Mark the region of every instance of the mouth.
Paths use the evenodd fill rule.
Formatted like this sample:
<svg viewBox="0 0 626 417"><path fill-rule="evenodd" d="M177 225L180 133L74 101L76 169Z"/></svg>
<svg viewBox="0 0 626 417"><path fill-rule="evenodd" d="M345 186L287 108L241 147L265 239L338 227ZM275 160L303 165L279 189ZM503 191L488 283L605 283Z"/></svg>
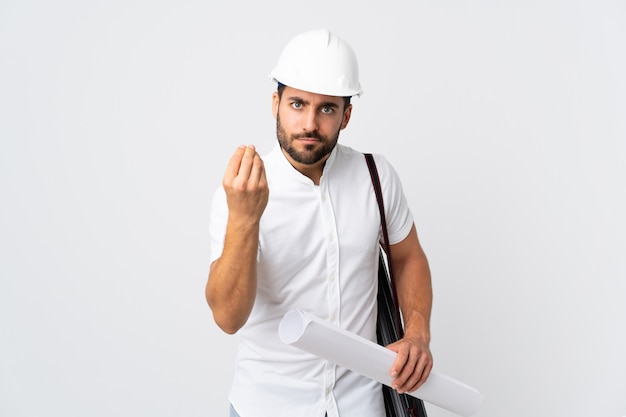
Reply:
<svg viewBox="0 0 626 417"><path fill-rule="evenodd" d="M300 137L298 138L295 139L307 145L309 144L313 144L318 143L321 141L317 138L311 137Z"/></svg>

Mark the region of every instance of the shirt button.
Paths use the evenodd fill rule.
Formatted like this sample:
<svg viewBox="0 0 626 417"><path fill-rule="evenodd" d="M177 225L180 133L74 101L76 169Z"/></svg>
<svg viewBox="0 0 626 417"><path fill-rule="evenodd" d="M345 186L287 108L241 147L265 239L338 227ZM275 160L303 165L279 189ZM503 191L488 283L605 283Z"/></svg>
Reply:
<svg viewBox="0 0 626 417"><path fill-rule="evenodd" d="M334 322L336 318L336 316L337 315L333 314L330 316L330 320Z"/></svg>
<svg viewBox="0 0 626 417"><path fill-rule="evenodd" d="M335 280L334 274L333 276L332 273L329 277L329 281L332 282Z"/></svg>
<svg viewBox="0 0 626 417"><path fill-rule="evenodd" d="M334 236L335 235L331 234L328 236L328 239L331 243L334 239Z"/></svg>

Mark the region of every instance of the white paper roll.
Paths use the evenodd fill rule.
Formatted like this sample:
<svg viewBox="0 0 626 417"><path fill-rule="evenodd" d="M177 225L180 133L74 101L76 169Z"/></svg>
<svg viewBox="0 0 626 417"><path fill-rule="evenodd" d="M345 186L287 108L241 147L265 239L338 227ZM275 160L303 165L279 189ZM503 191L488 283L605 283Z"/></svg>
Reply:
<svg viewBox="0 0 626 417"><path fill-rule="evenodd" d="M389 373L396 356L395 352L366 339L338 327L302 310L291 310L285 314L279 326L279 336L284 343L292 345L348 369L368 377L389 387L393 380ZM483 399L482 394L474 388L441 373L431 371L429 378L422 386L415 391L408 394L465 417L473 416L477 411Z"/></svg>

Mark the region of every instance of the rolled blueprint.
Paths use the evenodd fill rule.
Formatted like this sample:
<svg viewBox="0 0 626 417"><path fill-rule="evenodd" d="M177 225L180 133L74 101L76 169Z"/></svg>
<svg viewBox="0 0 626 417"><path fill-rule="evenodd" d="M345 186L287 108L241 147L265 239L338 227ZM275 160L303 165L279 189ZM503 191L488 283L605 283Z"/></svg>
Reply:
<svg viewBox="0 0 626 417"><path fill-rule="evenodd" d="M280 323L279 328L279 337L284 343L292 345L348 369L363 375L390 387L393 379L389 373L395 359L396 353L386 348L301 310L296 309L286 313ZM473 416L477 411L482 401L483 397L481 393L475 389L442 373L431 371L430 375L426 382L416 390L408 394L465 417Z"/></svg>

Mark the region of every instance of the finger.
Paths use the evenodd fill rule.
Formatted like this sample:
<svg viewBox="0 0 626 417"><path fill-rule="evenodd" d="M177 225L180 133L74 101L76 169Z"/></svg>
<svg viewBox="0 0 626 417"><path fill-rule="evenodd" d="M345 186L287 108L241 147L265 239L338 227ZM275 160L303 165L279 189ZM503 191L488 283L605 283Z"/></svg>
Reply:
<svg viewBox="0 0 626 417"><path fill-rule="evenodd" d="M424 352L419 355L419 358L413 370L412 374L408 377L406 381L400 388L401 391L406 392L412 392L418 389L427 379L429 375L432 368L432 360L429 354Z"/></svg>
<svg viewBox="0 0 626 417"><path fill-rule="evenodd" d="M418 384L422 377L425 361L416 360L413 366L410 367L410 373L402 376L406 377L405 381L400 385L399 392L409 392L413 391Z"/></svg>
<svg viewBox="0 0 626 417"><path fill-rule="evenodd" d="M266 184L266 179L265 175L264 164L261 158L257 152L254 157L250 175L250 180L253 184L250 185L264 187Z"/></svg>
<svg viewBox="0 0 626 417"><path fill-rule="evenodd" d="M393 344L386 347L397 353L395 360L390 371L390 376L393 378L397 378L404 367L408 358L408 349L404 349L402 345Z"/></svg>
<svg viewBox="0 0 626 417"><path fill-rule="evenodd" d="M393 383L393 387L400 392L405 392L408 387L414 385L415 381L411 381L411 378L414 374L418 360L418 356L415 352L411 352L411 349L407 348L408 353L403 367L399 371L397 376Z"/></svg>
<svg viewBox="0 0 626 417"><path fill-rule="evenodd" d="M235 151L231 157L227 166L225 173L224 180L229 181L236 177L238 174L243 156L246 150L246 146L240 145Z"/></svg>
<svg viewBox="0 0 626 417"><path fill-rule="evenodd" d="M256 151L253 146L247 146L244 152L242 157L241 162L237 176L241 179L246 181L249 180L251 172L254 162Z"/></svg>

